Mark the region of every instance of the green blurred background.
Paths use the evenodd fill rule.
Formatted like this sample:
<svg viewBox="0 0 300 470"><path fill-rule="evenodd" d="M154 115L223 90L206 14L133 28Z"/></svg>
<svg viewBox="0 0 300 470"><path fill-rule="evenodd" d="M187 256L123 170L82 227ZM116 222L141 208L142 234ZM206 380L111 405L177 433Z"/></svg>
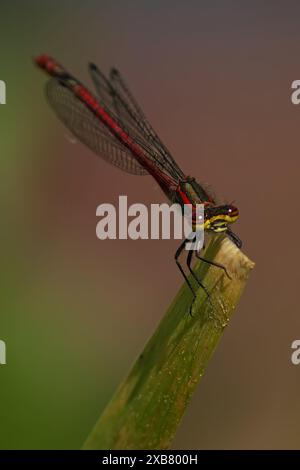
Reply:
<svg viewBox="0 0 300 470"><path fill-rule="evenodd" d="M236 201L241 215L235 229L244 242L244 250L257 264L235 316L226 332L190 405L173 445L174 449L253 448L300 448L300 369L290 363L291 342L300 337L298 237L300 226L298 214L299 202L300 107L290 104L291 82L300 78L300 53L299 2L213 0L193 1L137 1L1 0L0 77L7 85L7 105L0 106L1 210L1 282L0 338L7 344L7 365L0 367L0 449L60 449L80 447L112 394L153 331L182 282L173 260L177 241L99 241L95 234L97 205L103 202L116 203L120 194L127 194L130 202L162 202L165 198L150 177L139 178L125 174L96 158L80 144L71 143L69 135L47 105L43 92L46 77L33 66L32 57L41 53L52 55L83 81L88 81L87 62L94 61L106 72L112 64L122 71L149 118L185 172L209 183L225 201Z"/></svg>

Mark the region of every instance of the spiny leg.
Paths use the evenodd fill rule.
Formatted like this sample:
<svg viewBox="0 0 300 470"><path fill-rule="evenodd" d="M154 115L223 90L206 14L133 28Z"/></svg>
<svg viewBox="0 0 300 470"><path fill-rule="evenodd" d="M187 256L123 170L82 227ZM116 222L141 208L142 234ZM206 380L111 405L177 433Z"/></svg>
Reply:
<svg viewBox="0 0 300 470"><path fill-rule="evenodd" d="M199 254L196 250L195 254L197 258L206 263L213 266L223 269L226 274L231 281L232 279L232 278L229 274L225 266L221 264L207 259L199 255ZM222 303L220 303L220 299L218 299L219 302L223 311L224 311L224 308ZM227 316L226 318L226 322L228 322ZM219 322L220 322L219 318L218 321ZM222 325L223 327L223 322Z"/></svg>
<svg viewBox="0 0 300 470"><path fill-rule="evenodd" d="M190 272L195 280L201 288L202 288L209 299L211 304L210 296L210 294L209 292L205 286L199 279L193 270L191 266L191 264L193 253L194 250L189 250L189 252L187 256L187 266Z"/></svg>
<svg viewBox="0 0 300 470"><path fill-rule="evenodd" d="M231 240L240 250L242 246L242 242L240 238L228 227L227 230L227 235L230 240Z"/></svg>
<svg viewBox="0 0 300 470"><path fill-rule="evenodd" d="M193 287L190 282L183 269L178 259L183 250L188 239L185 239L180 245L177 250L175 254L175 261L181 273L190 289L193 295L193 303L196 298L196 294Z"/></svg>
<svg viewBox="0 0 300 470"><path fill-rule="evenodd" d="M212 265L219 268L223 269L229 279L231 280L232 278L229 274L226 267L225 266L221 264L207 259L201 256L196 252L196 257L202 261L210 265Z"/></svg>

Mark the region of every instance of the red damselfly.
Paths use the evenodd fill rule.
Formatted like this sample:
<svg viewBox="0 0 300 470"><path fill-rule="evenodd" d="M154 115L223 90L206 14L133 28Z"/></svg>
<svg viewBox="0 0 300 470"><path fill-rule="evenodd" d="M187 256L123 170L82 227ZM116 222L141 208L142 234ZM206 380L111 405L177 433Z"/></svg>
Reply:
<svg viewBox="0 0 300 470"><path fill-rule="evenodd" d="M201 221L201 228L214 233L225 232L230 239L240 248L241 242L237 235L232 232L229 225L238 219L238 209L231 204L218 205L208 191L193 178L183 173L144 115L121 75L116 69L112 69L108 79L92 62L89 66L90 71L98 96L94 96L85 86L62 67L58 62L46 55L41 55L35 59L36 64L43 69L52 77L46 84L46 94L49 102L57 115L74 135L97 154L112 164L127 172L137 175L152 175L168 198L171 203L178 203L183 207L186 203L196 208L196 204L204 204L204 225ZM187 267L196 282L205 292L209 299L209 293L204 285L192 269L192 257L194 253L202 261L222 269L228 274L224 266L204 258L197 251L189 250L186 259ZM188 239L184 239L175 253L175 260L195 299L197 293L179 261L180 256ZM197 231L197 219L192 222L194 227Z"/></svg>

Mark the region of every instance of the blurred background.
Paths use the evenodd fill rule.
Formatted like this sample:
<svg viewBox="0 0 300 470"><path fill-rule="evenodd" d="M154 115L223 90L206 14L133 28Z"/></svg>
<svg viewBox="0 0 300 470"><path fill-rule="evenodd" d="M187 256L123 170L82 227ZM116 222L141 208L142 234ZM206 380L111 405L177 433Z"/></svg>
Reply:
<svg viewBox="0 0 300 470"><path fill-rule="evenodd" d="M0 141L1 183L0 187L1 231L0 338L7 344L7 365L0 367L0 449L76 449L80 447L114 391L160 320L182 282L173 260L178 241L101 241L96 238L96 207L103 202L117 203L119 195L127 194L129 203L142 202L146 204L164 202L164 196L151 178L130 176L96 158L80 143L71 143L69 134L46 103L43 90L47 77L32 64L32 57L41 53L52 55L76 76L90 85L86 63L94 60L106 73L112 65L121 70L149 119L184 171L211 185L218 196L226 202L234 201L240 210L240 219L234 228L244 242L244 252L257 263L239 306L194 396L173 444L174 449L300 448L300 368L291 364L291 342L300 338L299 286L299 202L300 108L291 103L291 82L300 78L300 2L215 0L181 1L25 0L2 0L1 5L0 54L0 78L7 84L7 104L0 107Z"/></svg>

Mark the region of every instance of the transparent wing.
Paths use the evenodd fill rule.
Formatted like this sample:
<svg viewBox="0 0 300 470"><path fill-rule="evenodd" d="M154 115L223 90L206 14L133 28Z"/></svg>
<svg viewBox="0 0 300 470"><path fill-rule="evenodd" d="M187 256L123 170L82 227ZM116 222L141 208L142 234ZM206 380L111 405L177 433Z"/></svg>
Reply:
<svg viewBox="0 0 300 470"><path fill-rule="evenodd" d="M97 154L110 163L129 173L137 175L146 175L148 173L136 160L127 148L121 144L109 130L93 113L85 104L75 97L71 90L64 86L63 82L53 78L46 83L46 95L49 102L58 117L75 136Z"/></svg>
<svg viewBox="0 0 300 470"><path fill-rule="evenodd" d="M167 149L161 141L151 126L137 103L133 97L120 74L116 69L112 69L109 81L105 76L94 64L90 64L90 72L98 94L103 105L110 110L113 115L117 115L118 119L127 130L132 138L147 152L160 168L167 172L176 180L183 179L185 176Z"/></svg>

